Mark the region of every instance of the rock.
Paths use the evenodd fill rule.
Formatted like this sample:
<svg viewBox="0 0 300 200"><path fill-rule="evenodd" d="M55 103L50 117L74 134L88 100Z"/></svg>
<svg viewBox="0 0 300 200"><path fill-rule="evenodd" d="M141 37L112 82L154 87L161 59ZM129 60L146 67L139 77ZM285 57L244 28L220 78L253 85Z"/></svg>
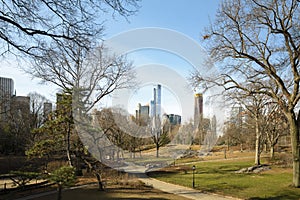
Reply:
<svg viewBox="0 0 300 200"><path fill-rule="evenodd" d="M272 168L268 165L254 165L256 166L252 166L247 168L243 168L237 171L234 172L236 173L259 173L263 171L269 170Z"/></svg>

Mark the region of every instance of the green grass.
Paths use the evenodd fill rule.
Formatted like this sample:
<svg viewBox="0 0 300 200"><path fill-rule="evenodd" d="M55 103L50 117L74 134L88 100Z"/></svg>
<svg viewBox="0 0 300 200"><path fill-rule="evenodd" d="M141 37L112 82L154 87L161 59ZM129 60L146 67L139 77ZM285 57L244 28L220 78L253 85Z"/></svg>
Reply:
<svg viewBox="0 0 300 200"><path fill-rule="evenodd" d="M292 182L292 174L291 169L285 169L274 167L270 170L259 174L237 174L233 172L242 168L251 166L254 160L250 160L231 160L204 162L200 162L196 164L195 177L195 185L198 190L215 193L247 199L300 199L300 189L294 188L290 186ZM192 187L192 170L184 171L177 170L169 173L163 172L152 173L151 176L164 181L189 187ZM191 166L189 166L190 170Z"/></svg>

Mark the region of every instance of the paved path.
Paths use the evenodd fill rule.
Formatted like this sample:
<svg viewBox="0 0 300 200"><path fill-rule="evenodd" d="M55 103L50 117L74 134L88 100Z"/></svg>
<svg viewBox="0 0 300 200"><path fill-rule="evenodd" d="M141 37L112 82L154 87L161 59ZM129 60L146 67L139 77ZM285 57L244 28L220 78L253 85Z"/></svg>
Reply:
<svg viewBox="0 0 300 200"><path fill-rule="evenodd" d="M139 180L143 181L144 183L148 185L152 185L153 187L162 191L174 194L185 197L186 198L198 200L227 200L231 199L232 200L237 198L220 196L220 195L213 194L209 194L203 193L198 190L186 187L168 183L162 181L156 180L158 179L151 178L145 175L144 177L140 177Z"/></svg>
<svg viewBox="0 0 300 200"><path fill-rule="evenodd" d="M145 174L146 168L142 166L140 166L134 165L136 166L131 165L123 169L127 172L133 174L143 182L148 185L150 185L154 187L154 188L165 192L174 194L185 197L186 198L198 200L233 200L233 199L237 200L237 198L223 196L209 193L204 193L198 190L197 190L190 188L169 183L158 180L150 177Z"/></svg>

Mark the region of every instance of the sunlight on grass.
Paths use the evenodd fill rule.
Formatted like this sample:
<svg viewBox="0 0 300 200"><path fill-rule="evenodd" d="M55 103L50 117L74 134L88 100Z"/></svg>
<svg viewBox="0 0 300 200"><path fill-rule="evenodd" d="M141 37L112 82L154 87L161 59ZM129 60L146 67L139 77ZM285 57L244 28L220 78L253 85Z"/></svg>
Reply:
<svg viewBox="0 0 300 200"><path fill-rule="evenodd" d="M297 189L290 186L292 179L292 174L291 170L273 167L271 170L258 174L250 173L252 174L236 174L235 171L245 167L250 167L253 163L252 158L247 160L227 160L212 162L200 162L196 164L195 177L195 181L196 189L207 192L211 192L226 195L248 199L300 199L300 189ZM192 170L182 171L179 170L172 173L153 173L152 176L163 181L185 186L192 187ZM191 169L192 165L188 165L188 169Z"/></svg>

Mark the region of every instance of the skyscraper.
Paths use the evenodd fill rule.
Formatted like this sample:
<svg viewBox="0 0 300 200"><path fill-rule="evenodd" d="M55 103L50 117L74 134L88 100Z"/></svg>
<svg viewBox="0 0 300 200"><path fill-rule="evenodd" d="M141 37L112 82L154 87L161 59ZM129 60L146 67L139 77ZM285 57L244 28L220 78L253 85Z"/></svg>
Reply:
<svg viewBox="0 0 300 200"><path fill-rule="evenodd" d="M10 103L11 99L14 94L14 83L13 79L10 78L0 77L0 114L5 114L10 108Z"/></svg>
<svg viewBox="0 0 300 200"><path fill-rule="evenodd" d="M195 93L194 104L194 124L195 126L199 126L200 121L203 117L203 95L201 93L197 93L196 95Z"/></svg>
<svg viewBox="0 0 300 200"><path fill-rule="evenodd" d="M161 118L162 117L161 114L161 85L158 84L154 89L153 87L153 100L150 101L150 116L152 117L157 116Z"/></svg>
<svg viewBox="0 0 300 200"><path fill-rule="evenodd" d="M155 100L151 100L150 103L150 116L151 118L155 116L155 111L156 113L155 109L156 111L155 106L156 108Z"/></svg>
<svg viewBox="0 0 300 200"><path fill-rule="evenodd" d="M156 94L157 92L156 97L156 116L162 117L161 116L161 85L159 84L157 85Z"/></svg>
<svg viewBox="0 0 300 200"><path fill-rule="evenodd" d="M140 125L146 125L149 119L149 105L146 105L142 106L139 102L138 106L138 110L136 110L136 118Z"/></svg>
<svg viewBox="0 0 300 200"><path fill-rule="evenodd" d="M9 97L13 96L14 92L14 83L13 79L10 78L0 77L0 98L7 97Z"/></svg>
<svg viewBox="0 0 300 200"><path fill-rule="evenodd" d="M50 116L51 111L52 113L52 103L48 102L45 102L43 106L43 114L44 120L47 120Z"/></svg>

